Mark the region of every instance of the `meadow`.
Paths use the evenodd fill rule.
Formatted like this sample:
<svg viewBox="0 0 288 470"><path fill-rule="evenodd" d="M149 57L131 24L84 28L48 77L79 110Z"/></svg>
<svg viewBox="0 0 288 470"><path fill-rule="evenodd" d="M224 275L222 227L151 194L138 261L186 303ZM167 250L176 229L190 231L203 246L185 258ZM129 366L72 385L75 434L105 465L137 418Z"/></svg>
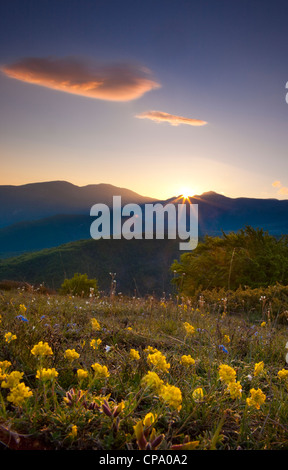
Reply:
<svg viewBox="0 0 288 470"><path fill-rule="evenodd" d="M257 308L234 313L227 308L227 299L218 293L192 298L173 296L157 299L150 296L143 298L118 295L104 296L91 294L87 298L44 292L38 289L14 288L0 291L0 440L2 449L91 450L275 450L288 450L288 370L286 360L288 336L286 322L263 311L263 297L257 299Z"/></svg>

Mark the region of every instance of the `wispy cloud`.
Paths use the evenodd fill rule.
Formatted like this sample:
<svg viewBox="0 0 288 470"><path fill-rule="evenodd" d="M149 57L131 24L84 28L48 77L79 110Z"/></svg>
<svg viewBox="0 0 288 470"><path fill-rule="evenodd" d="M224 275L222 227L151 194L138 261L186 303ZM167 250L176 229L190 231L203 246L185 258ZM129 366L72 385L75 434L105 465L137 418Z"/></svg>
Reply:
<svg viewBox="0 0 288 470"><path fill-rule="evenodd" d="M277 180L272 183L272 186L278 189L278 194L281 195L288 196L288 187L283 186L281 182Z"/></svg>
<svg viewBox="0 0 288 470"><path fill-rule="evenodd" d="M192 126L202 126L206 124L207 124L207 122L199 119L194 119L181 116L179 116L171 114L161 111L147 111L135 116L136 118L143 119L149 119L158 123L164 122L168 122L170 124L174 126L177 126L181 124L184 124Z"/></svg>
<svg viewBox="0 0 288 470"><path fill-rule="evenodd" d="M146 68L132 64L115 64L109 65L98 64L85 60L81 60L73 58L25 58L9 65L2 66L2 71L9 77L25 82L72 94L79 95L91 98L113 101L129 101L139 98L148 91L161 87L158 83L151 78L151 74Z"/></svg>

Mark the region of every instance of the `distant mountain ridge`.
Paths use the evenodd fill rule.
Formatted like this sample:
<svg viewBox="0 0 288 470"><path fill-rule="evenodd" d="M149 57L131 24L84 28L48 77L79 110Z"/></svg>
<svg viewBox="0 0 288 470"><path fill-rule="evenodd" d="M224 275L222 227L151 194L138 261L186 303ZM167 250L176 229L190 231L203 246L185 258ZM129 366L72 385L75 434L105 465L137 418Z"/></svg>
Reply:
<svg viewBox="0 0 288 470"><path fill-rule="evenodd" d="M131 202L139 204L147 202L155 201L155 199L150 197L146 197L128 189L102 183L83 186L78 186L65 181L52 181L48 182L32 183L18 186L4 185L0 186L0 229L19 222L37 220L61 214L84 214L89 215L91 206L96 203L103 203L111 207L113 199L113 195L120 195L124 205Z"/></svg>
<svg viewBox="0 0 288 470"><path fill-rule="evenodd" d="M146 203L178 204L183 203L183 199L175 197L162 201L140 195L127 189L105 184L88 185L80 187L64 181L53 181L55 182L36 183L20 186L0 186L0 259L15 256L32 251L36 251L57 246L75 241L91 239L90 228L93 218L89 215L92 205L101 202L111 207L113 196L120 195L122 200L122 206L128 203L136 203L141 206ZM272 235L279 236L288 233L288 200L245 198L231 198L211 191L199 195L195 195L186 200L186 205L188 210L189 203L198 204L199 224L199 237L206 235L222 235L223 231L227 233L241 229L248 225L255 228L262 228Z"/></svg>

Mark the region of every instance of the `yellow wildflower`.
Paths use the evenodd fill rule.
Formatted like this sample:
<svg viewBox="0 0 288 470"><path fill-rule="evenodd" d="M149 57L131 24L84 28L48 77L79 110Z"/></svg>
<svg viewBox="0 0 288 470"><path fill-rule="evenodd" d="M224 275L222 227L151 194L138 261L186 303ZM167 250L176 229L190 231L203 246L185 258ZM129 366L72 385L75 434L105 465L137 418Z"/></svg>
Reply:
<svg viewBox="0 0 288 470"><path fill-rule="evenodd" d="M203 389L200 387L198 388L197 388L193 391L192 396L195 401L201 401L203 399L204 395Z"/></svg>
<svg viewBox="0 0 288 470"><path fill-rule="evenodd" d="M240 398L241 398L242 394L242 387L239 381L235 381L235 382L232 381L228 384L227 389L230 393L231 398L235 399Z"/></svg>
<svg viewBox="0 0 288 470"><path fill-rule="evenodd" d="M79 380L81 380L85 379L88 375L88 371L87 371L83 369L77 369L77 376Z"/></svg>
<svg viewBox="0 0 288 470"><path fill-rule="evenodd" d="M92 318L91 320L92 330L97 331L99 331L101 328L99 323L96 318Z"/></svg>
<svg viewBox="0 0 288 470"><path fill-rule="evenodd" d="M264 367L264 362L262 361L260 362L255 364L254 369L254 376L257 376L263 371Z"/></svg>
<svg viewBox="0 0 288 470"><path fill-rule="evenodd" d="M4 380L2 381L1 386L3 388L7 388L11 389L17 386L25 373L17 371L12 371L11 373L6 375Z"/></svg>
<svg viewBox="0 0 288 470"><path fill-rule="evenodd" d="M220 380L224 382L225 384L229 384L232 380L232 382L235 381L236 377L236 371L231 367L227 365L223 364L219 366L219 374Z"/></svg>
<svg viewBox="0 0 288 470"><path fill-rule="evenodd" d="M5 334L5 340L8 344L9 343L12 341L17 339L17 337L14 333L14 335L10 332L9 332Z"/></svg>
<svg viewBox="0 0 288 470"><path fill-rule="evenodd" d="M260 326L263 327L267 326L266 325L266 322L264 322L266 321L262 322Z"/></svg>
<svg viewBox="0 0 288 470"><path fill-rule="evenodd" d="M19 309L20 313L23 315L24 315L27 309L25 305L24 304L20 304Z"/></svg>
<svg viewBox="0 0 288 470"><path fill-rule="evenodd" d="M10 366L11 366L11 362L9 361L3 360L5 361L0 361L0 380L4 380L7 375L7 371Z"/></svg>
<svg viewBox="0 0 288 470"><path fill-rule="evenodd" d="M38 344L34 345L34 346L31 351L32 354L36 356L45 356L52 355L53 353L51 348L48 344L47 342L40 341Z"/></svg>
<svg viewBox="0 0 288 470"><path fill-rule="evenodd" d="M146 427L150 427L156 421L157 417L156 413L155 415L151 412L150 412L146 414L143 420L143 425Z"/></svg>
<svg viewBox="0 0 288 470"><path fill-rule="evenodd" d="M252 395L246 399L247 405L253 407L257 408L255 409L260 409L260 406L264 403L266 399L266 395L263 393L261 389L255 389L253 387L250 391L250 395Z"/></svg>
<svg viewBox="0 0 288 470"><path fill-rule="evenodd" d="M140 355L138 351L134 349L131 349L130 352L130 357L135 360L139 360L140 359Z"/></svg>
<svg viewBox="0 0 288 470"><path fill-rule="evenodd" d="M195 360L190 356L192 355L182 355L180 362L182 364L187 366L191 365L195 365Z"/></svg>
<svg viewBox="0 0 288 470"><path fill-rule="evenodd" d="M183 324L187 335L189 335L194 334L195 330L195 329L190 323L186 322L183 323L185 324Z"/></svg>
<svg viewBox="0 0 288 470"><path fill-rule="evenodd" d="M98 349L98 348L102 342L102 340L98 338L96 341L96 339L92 339L90 342L90 346L94 349Z"/></svg>
<svg viewBox="0 0 288 470"><path fill-rule="evenodd" d="M69 432L69 436L73 439L77 437L77 435L78 429L76 425L73 425L70 434Z"/></svg>
<svg viewBox="0 0 288 470"><path fill-rule="evenodd" d="M152 371L148 371L148 373L142 378L141 383L142 386L151 388L154 391L158 392L161 388L164 383L162 379L161 380L157 373Z"/></svg>
<svg viewBox="0 0 288 470"><path fill-rule="evenodd" d="M283 369L277 372L279 373L277 374L280 379L284 379L287 380L288 378L288 371L287 369Z"/></svg>
<svg viewBox="0 0 288 470"><path fill-rule="evenodd" d="M224 341L226 344L230 343L230 339L229 335L224 335Z"/></svg>
<svg viewBox="0 0 288 470"><path fill-rule="evenodd" d="M51 368L47 369L46 368L42 368L37 370L36 377L37 378L44 381L51 380L51 381L55 379L58 375L58 373L55 368Z"/></svg>
<svg viewBox="0 0 288 470"><path fill-rule="evenodd" d="M147 360L147 361L150 366L154 366L157 369L164 372L167 372L170 367L170 365L171 364L167 363L166 358L159 350L158 352L154 353L148 355Z"/></svg>
<svg viewBox="0 0 288 470"><path fill-rule="evenodd" d="M79 358L80 356L81 355L74 350L76 349L67 349L64 354L64 357L70 361L72 362L74 360Z"/></svg>
<svg viewBox="0 0 288 470"><path fill-rule="evenodd" d="M10 390L10 394L7 396L7 400L16 406L21 406L25 400L27 398L28 398L33 395L33 394L29 387L25 386L26 385L22 382L20 383L19 383L14 387Z"/></svg>
<svg viewBox="0 0 288 470"><path fill-rule="evenodd" d="M182 394L180 389L179 388L172 385L166 384L168 385L163 385L160 390L159 395L168 405L169 406L179 411L181 411L180 410L182 406Z"/></svg>
<svg viewBox="0 0 288 470"><path fill-rule="evenodd" d="M92 369L94 370L94 374L96 378L107 378L111 375L110 374L107 367L105 365L103 366L98 363L95 363L91 365Z"/></svg>
<svg viewBox="0 0 288 470"><path fill-rule="evenodd" d="M153 346L149 346L143 350L147 353L155 353L160 351L156 348L151 347Z"/></svg>

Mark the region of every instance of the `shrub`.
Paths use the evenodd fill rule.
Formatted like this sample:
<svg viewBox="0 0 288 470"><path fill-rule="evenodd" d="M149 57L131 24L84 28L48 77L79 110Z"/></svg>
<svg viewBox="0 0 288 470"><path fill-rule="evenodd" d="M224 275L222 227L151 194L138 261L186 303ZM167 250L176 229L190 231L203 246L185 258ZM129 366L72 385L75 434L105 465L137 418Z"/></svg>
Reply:
<svg viewBox="0 0 288 470"><path fill-rule="evenodd" d="M60 289L60 293L64 294L68 294L76 296L86 297L91 294L95 295L98 291L97 280L95 279L88 279L87 274L83 274L75 273L73 278L69 279L65 279Z"/></svg>

